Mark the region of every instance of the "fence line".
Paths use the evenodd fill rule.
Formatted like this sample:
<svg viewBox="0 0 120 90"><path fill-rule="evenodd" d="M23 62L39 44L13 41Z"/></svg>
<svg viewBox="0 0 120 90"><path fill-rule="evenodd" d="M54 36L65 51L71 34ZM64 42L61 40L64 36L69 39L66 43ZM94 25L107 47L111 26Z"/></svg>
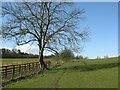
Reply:
<svg viewBox="0 0 120 90"><path fill-rule="evenodd" d="M23 77L24 77L34 74L38 73L40 70L39 62L34 62L30 63L18 64L11 65L8 65L0 66L0 70L2 74L2 83L8 82L8 81Z"/></svg>

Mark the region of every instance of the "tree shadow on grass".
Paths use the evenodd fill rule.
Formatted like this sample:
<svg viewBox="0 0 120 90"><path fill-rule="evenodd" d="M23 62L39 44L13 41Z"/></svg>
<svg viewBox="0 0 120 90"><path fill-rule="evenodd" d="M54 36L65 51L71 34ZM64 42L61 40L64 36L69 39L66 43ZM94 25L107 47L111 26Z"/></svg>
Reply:
<svg viewBox="0 0 120 90"><path fill-rule="evenodd" d="M94 71L100 69L104 69L108 68L117 67L119 64L120 66L120 63L111 63L107 64L96 64L86 65L88 64L84 65L78 65L74 66L64 67L54 68L50 70L51 73L55 73L59 71L81 71L79 72L88 71Z"/></svg>

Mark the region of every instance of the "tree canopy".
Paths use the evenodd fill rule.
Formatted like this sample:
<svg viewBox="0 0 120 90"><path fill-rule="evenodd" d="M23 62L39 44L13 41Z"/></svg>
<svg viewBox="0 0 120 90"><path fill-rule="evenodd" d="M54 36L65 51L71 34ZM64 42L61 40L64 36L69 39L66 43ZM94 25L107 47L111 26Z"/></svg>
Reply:
<svg viewBox="0 0 120 90"><path fill-rule="evenodd" d="M64 49L60 54L60 59L66 61L66 62L71 61L74 57L74 53L69 49Z"/></svg>

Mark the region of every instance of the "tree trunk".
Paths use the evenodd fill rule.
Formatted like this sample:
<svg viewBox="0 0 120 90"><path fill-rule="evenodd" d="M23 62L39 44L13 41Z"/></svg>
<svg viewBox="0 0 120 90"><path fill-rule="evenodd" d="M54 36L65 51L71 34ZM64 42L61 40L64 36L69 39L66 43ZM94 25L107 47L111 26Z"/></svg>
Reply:
<svg viewBox="0 0 120 90"><path fill-rule="evenodd" d="M46 69L46 70L50 70L49 69L45 63L44 60L43 56L43 52L44 50L43 49L39 49L39 60L40 68L42 72Z"/></svg>
<svg viewBox="0 0 120 90"><path fill-rule="evenodd" d="M39 51L39 61L41 70L43 70L47 68L45 62L44 64L43 55L43 51Z"/></svg>

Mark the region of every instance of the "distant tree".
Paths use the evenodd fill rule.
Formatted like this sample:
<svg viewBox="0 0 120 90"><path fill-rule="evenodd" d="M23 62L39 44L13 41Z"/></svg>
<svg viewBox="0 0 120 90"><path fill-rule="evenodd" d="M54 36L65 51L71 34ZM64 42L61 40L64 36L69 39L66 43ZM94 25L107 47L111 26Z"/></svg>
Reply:
<svg viewBox="0 0 120 90"><path fill-rule="evenodd" d="M74 57L74 56L73 52L69 49L67 49L63 50L60 54L60 59L66 61L66 62L71 61Z"/></svg>
<svg viewBox="0 0 120 90"><path fill-rule="evenodd" d="M80 54L79 59L83 59L83 56L81 55Z"/></svg>
<svg viewBox="0 0 120 90"><path fill-rule="evenodd" d="M6 53L5 52L5 48L4 48L0 51L2 51L2 58L4 58Z"/></svg>
<svg viewBox="0 0 120 90"><path fill-rule="evenodd" d="M98 55L96 59L100 59L100 57Z"/></svg>
<svg viewBox="0 0 120 90"><path fill-rule="evenodd" d="M84 56L84 59L88 59L87 55L85 58Z"/></svg>
<svg viewBox="0 0 120 90"><path fill-rule="evenodd" d="M84 58L81 54L80 56L76 56L75 59L83 59Z"/></svg>
<svg viewBox="0 0 120 90"><path fill-rule="evenodd" d="M108 56L104 56L104 58L110 58Z"/></svg>
<svg viewBox="0 0 120 90"><path fill-rule="evenodd" d="M3 48L2 51L2 57L5 58L9 58L13 57L13 55L12 51L11 51L8 49Z"/></svg>
<svg viewBox="0 0 120 90"><path fill-rule="evenodd" d="M16 49L12 49L12 52L18 53L18 50Z"/></svg>
<svg viewBox="0 0 120 90"><path fill-rule="evenodd" d="M18 50L18 53L21 54L21 50Z"/></svg>
<svg viewBox="0 0 120 90"><path fill-rule="evenodd" d="M64 2L16 2L8 3L4 2L6 3L2 3L2 14L3 18L5 16L6 18L5 23L3 20L2 30L2 34L3 38L5 38L9 39L14 38L16 41L17 45L23 45L29 43L37 42L39 49L39 60L42 67L43 65L43 68L46 68L46 66L43 59L43 53L46 49L47 50L57 53L60 51L60 48L69 47L75 51L79 51L80 49L81 41L85 41L87 39L88 35L88 31L84 30L79 30L77 29L80 21L85 18L83 16L83 15L85 12L85 10L83 9L79 9L73 8L72 3ZM68 7L69 9L69 10L67 9Z"/></svg>
<svg viewBox="0 0 120 90"><path fill-rule="evenodd" d="M76 56L75 59L79 59L79 56Z"/></svg>

